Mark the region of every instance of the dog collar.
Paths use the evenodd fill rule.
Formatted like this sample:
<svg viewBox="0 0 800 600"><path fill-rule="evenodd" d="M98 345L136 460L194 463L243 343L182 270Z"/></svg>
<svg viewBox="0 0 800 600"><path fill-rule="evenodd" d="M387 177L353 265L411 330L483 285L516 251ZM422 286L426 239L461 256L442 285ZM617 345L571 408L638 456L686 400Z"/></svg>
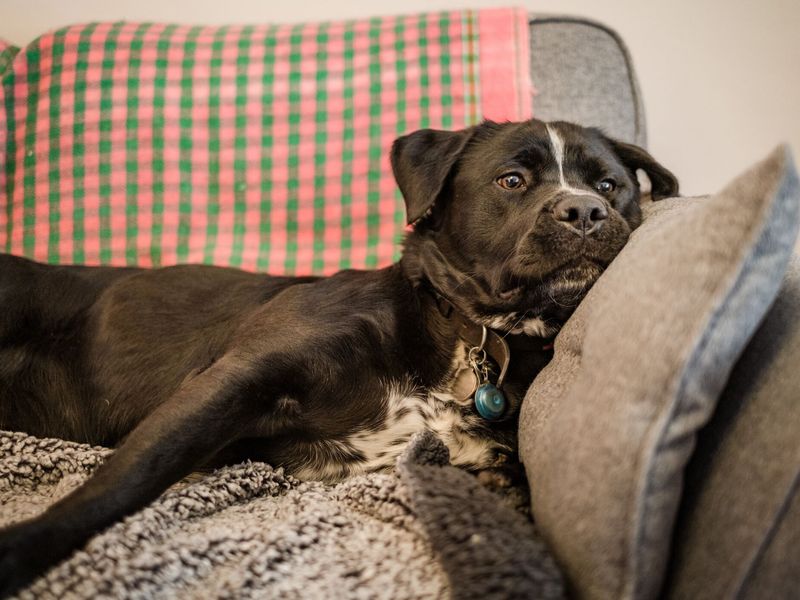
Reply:
<svg viewBox="0 0 800 600"><path fill-rule="evenodd" d="M471 392L465 399L472 397L477 411L486 420L497 420L503 417L507 411L508 403L502 388L511 359L509 347L505 339L492 330L465 317L452 302L434 289L427 288L435 300L439 314L456 324L458 336L468 344L468 363L474 374L475 386ZM491 359L499 368L496 383L492 383L490 375L491 369L486 357Z"/></svg>

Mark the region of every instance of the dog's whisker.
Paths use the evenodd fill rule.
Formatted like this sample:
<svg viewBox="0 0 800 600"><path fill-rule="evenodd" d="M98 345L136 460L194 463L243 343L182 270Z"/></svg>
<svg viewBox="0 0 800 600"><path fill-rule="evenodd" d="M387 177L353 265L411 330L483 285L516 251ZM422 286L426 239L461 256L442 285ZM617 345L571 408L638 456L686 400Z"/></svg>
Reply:
<svg viewBox="0 0 800 600"><path fill-rule="evenodd" d="M507 330L502 337L504 339L515 330L520 323L525 319L526 315L524 312L517 320L512 327Z"/></svg>

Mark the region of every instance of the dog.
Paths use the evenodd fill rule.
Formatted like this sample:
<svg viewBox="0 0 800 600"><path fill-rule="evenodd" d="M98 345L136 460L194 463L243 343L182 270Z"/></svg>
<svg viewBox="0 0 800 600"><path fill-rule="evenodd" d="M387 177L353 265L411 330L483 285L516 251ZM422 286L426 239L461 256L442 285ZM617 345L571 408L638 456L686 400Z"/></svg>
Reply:
<svg viewBox="0 0 800 600"><path fill-rule="evenodd" d="M266 461L298 476L331 481L359 473L389 469L415 432L431 429L448 446L452 463L473 471L503 467L515 453L515 416L528 384L552 355L546 344L641 222L638 169L648 174L653 200L678 194L677 178L641 148L608 138L601 131L563 122L531 120L519 123L486 122L460 131L420 130L395 140L391 152L392 169L405 201L409 230L400 262L376 271L345 270L329 277L278 277L198 264L151 269L46 265L3 254L0 262L0 428L118 448L87 482L38 517L0 531L0 589L5 595L25 585L86 541L91 535L148 503L191 471L249 459Z"/></svg>

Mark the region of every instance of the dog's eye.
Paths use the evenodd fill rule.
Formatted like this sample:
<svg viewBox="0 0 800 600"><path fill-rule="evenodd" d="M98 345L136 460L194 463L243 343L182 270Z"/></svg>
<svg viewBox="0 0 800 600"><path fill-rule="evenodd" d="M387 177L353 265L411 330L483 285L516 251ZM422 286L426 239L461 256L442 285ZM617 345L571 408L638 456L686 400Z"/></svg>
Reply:
<svg viewBox="0 0 800 600"><path fill-rule="evenodd" d="M616 182L612 179L605 179L597 184L596 189L600 192L606 194L614 191L617 186Z"/></svg>
<svg viewBox="0 0 800 600"><path fill-rule="evenodd" d="M513 171L512 173L507 173L499 177L496 181L501 187L507 190L513 190L525 186L525 181L522 175Z"/></svg>

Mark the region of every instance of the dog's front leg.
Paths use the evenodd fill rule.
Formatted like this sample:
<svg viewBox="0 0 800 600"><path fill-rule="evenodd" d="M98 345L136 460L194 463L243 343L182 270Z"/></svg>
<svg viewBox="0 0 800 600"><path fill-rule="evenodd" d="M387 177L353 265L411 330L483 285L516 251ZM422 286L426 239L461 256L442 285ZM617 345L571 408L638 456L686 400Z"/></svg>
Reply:
<svg viewBox="0 0 800 600"><path fill-rule="evenodd" d="M87 482L36 518L10 527L0 533L0 596L5 596L27 584L51 566L63 559L95 533L150 502L163 491L238 437L251 433L247 424L256 422L266 407L254 405L247 396L240 393L252 380L252 367L249 360L226 355L201 373L185 381L173 395L140 423L111 457Z"/></svg>

